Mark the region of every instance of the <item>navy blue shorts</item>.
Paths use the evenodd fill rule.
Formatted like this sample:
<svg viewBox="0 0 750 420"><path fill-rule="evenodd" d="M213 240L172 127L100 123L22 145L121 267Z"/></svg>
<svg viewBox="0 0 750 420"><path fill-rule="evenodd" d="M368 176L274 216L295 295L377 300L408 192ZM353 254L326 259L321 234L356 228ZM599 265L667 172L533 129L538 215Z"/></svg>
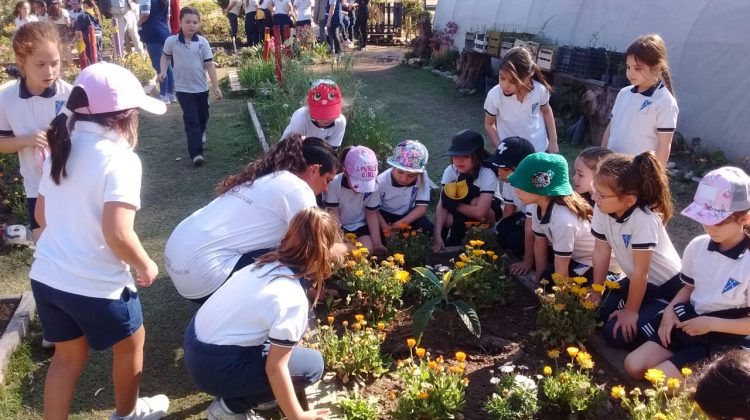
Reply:
<svg viewBox="0 0 750 420"><path fill-rule="evenodd" d="M369 236L370 234L369 229L367 225L365 225L360 227L355 230L350 230L343 228L344 233L350 233L355 234L357 238L364 236Z"/></svg>
<svg viewBox="0 0 750 420"><path fill-rule="evenodd" d="M29 224L32 230L40 228L40 226L37 222L35 218L35 210L37 198L26 198L27 209L27 213L29 221Z"/></svg>
<svg viewBox="0 0 750 420"><path fill-rule="evenodd" d="M122 340L129 337L143 325L143 317L138 293L125 287L119 299L110 299L89 297L65 292L48 286L32 279L31 285L42 327L43 338L52 343L68 341L85 336L91 349L96 350L105 350Z"/></svg>

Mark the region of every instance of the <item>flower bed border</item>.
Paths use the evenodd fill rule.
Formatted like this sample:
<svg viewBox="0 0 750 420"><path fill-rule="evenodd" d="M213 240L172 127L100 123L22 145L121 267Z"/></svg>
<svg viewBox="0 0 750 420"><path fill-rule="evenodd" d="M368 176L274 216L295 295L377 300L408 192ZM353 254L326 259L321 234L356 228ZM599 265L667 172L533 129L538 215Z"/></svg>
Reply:
<svg viewBox="0 0 750 420"><path fill-rule="evenodd" d="M4 382L6 370L11 357L29 331L30 322L36 312L36 307L32 292L27 291L22 294L0 296L0 300L20 299L19 303L11 319L0 338L0 383Z"/></svg>

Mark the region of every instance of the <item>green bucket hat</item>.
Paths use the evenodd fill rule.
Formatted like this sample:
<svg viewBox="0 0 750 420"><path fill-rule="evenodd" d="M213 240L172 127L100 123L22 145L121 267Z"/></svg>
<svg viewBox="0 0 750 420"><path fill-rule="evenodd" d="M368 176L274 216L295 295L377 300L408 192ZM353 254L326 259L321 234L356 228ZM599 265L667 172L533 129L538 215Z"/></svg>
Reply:
<svg viewBox="0 0 750 420"><path fill-rule="evenodd" d="M538 152L525 157L516 168L514 173L509 176L508 181L513 187L520 189L526 192L546 196L565 196L573 193L572 187L570 186L568 164L565 158L561 155L542 152Z"/></svg>

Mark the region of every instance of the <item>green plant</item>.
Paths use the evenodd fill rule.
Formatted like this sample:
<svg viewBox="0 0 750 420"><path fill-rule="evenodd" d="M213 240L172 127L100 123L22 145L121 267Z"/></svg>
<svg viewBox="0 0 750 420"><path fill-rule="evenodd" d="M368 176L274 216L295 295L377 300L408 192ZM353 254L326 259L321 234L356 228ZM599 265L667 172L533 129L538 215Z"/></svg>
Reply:
<svg viewBox="0 0 750 420"><path fill-rule="evenodd" d="M405 261L405 266L410 267L420 266L425 265L430 254L430 243L431 239L429 235L419 229L414 230L408 225L404 225L395 230L384 230L385 244L391 253L409 257Z"/></svg>
<svg viewBox="0 0 750 420"><path fill-rule="evenodd" d="M534 418L540 409L540 405L538 401L538 386L537 381L527 376L514 373L515 367L511 365L506 365L501 368L502 376L498 377L493 376L490 380L491 383L496 385L496 391L485 404L485 408L492 418L500 420L525 420Z"/></svg>
<svg viewBox="0 0 750 420"><path fill-rule="evenodd" d="M434 68L446 70L454 72L457 68L457 64L460 57L460 54L458 50L454 48L445 49L439 50L434 51L430 59L430 66L434 67Z"/></svg>
<svg viewBox="0 0 750 420"><path fill-rule="evenodd" d="M628 393L623 385L612 386L610 394L612 398L619 401L622 408L635 420L649 420L653 419L664 420L709 419L690 398L692 389L682 385L680 380L675 378L666 379L663 372L657 369L649 369L644 376L653 386L643 391L638 386ZM684 368L682 372L684 376L690 375L693 371Z"/></svg>
<svg viewBox="0 0 750 420"><path fill-rule="evenodd" d="M157 75L149 60L145 55L137 53L129 53L122 57L114 60L114 62L130 70L143 85L148 83Z"/></svg>
<svg viewBox="0 0 750 420"><path fill-rule="evenodd" d="M494 251L482 249L485 243L481 240L470 240L465 247L465 252L459 255L459 260L454 262L455 267L459 269L469 266L474 266L482 268L456 281L455 290L456 295L461 297L479 308L488 307L496 303L503 305L512 300L515 284L507 271L507 258L498 256Z"/></svg>
<svg viewBox="0 0 750 420"><path fill-rule="evenodd" d="M23 184L20 174L18 158L17 154L9 154L5 155L0 155L0 204L9 210L12 216L12 221L23 224L28 223L28 218L26 200Z"/></svg>
<svg viewBox="0 0 750 420"><path fill-rule="evenodd" d="M469 275L482 269L478 266L467 266L463 268L445 271L439 279L429 268L421 267L413 269L421 278L424 289L426 293L425 300L420 308L414 313L412 327L415 334L421 336L425 331L433 313L442 307L453 306L470 333L477 337L481 337L481 325L475 309L463 300L459 299L455 292L456 285ZM448 327L452 331L452 325Z"/></svg>
<svg viewBox="0 0 750 420"><path fill-rule="evenodd" d="M361 394L353 393L346 397L340 399L335 403L343 412L345 420L376 420L380 418L381 414L377 400L372 398L366 399Z"/></svg>
<svg viewBox="0 0 750 420"><path fill-rule="evenodd" d="M433 361L424 348L415 347L415 340L407 339L410 350L410 357L397 362L396 376L400 383L400 391L397 396L395 390L391 390L390 399L398 399L397 406L392 414L395 419L455 419L464 406L465 388L470 381L464 376L466 354L462 352L456 352L454 362L445 361L441 355Z"/></svg>
<svg viewBox="0 0 750 420"><path fill-rule="evenodd" d="M586 298L590 289L582 285L588 280L582 277L567 278L557 273L553 273L551 293L546 293L543 288L537 288L536 293L540 301L541 306L537 314L537 329L532 334L548 344L561 346L586 340L596 326L596 304ZM603 285L592 285L593 290L599 293L603 292L606 288L619 288L619 282L608 281ZM550 283L548 279L543 279L539 282L545 287Z"/></svg>
<svg viewBox="0 0 750 420"><path fill-rule="evenodd" d="M568 347L566 351L571 360L565 366L556 373L549 365L543 369L545 377L542 382L542 404L550 410L560 413L582 413L586 416L596 418L596 412L604 407L606 402L606 396L603 390L593 382L591 374L594 367L594 363L590 354L575 347ZM555 363L559 360L555 357Z"/></svg>
<svg viewBox="0 0 750 420"><path fill-rule="evenodd" d="M713 151L706 150L702 145L702 141L700 137L694 137L691 141L691 168L695 176L701 177L711 170L727 165L728 161L723 151L716 147Z"/></svg>
<svg viewBox="0 0 750 420"><path fill-rule="evenodd" d="M374 329L369 326L363 315L356 315L350 329L348 321L342 322L343 330L339 336L334 328L334 317L328 316L328 325L319 326L319 341L310 345L310 347L319 350L323 356L326 369L332 371L345 383L356 377L364 379L370 377L378 377L387 372L390 362L387 358L381 355L380 346L387 335L383 331L385 324L379 321Z"/></svg>
<svg viewBox="0 0 750 420"><path fill-rule="evenodd" d="M497 234L490 223L485 221L481 222L473 221L465 222L467 230L465 236L467 244L471 240L481 240L486 246L486 248L493 249L498 248L497 238Z"/></svg>

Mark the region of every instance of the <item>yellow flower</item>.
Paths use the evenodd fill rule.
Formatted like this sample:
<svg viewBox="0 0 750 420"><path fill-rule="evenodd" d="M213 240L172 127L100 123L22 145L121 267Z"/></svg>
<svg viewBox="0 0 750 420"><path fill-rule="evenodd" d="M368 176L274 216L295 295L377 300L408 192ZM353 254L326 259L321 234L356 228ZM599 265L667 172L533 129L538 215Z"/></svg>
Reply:
<svg viewBox="0 0 750 420"><path fill-rule="evenodd" d="M465 254L463 253L459 255L460 260L465 263L469 261L469 257Z"/></svg>
<svg viewBox="0 0 750 420"><path fill-rule="evenodd" d="M580 297L583 297L588 292L588 288L575 285L570 288L570 291Z"/></svg>
<svg viewBox="0 0 750 420"><path fill-rule="evenodd" d="M417 396L421 399L425 399L429 397L428 396L427 392L423 391L420 391L419 396Z"/></svg>
<svg viewBox="0 0 750 420"><path fill-rule="evenodd" d="M420 358L422 358L425 354L426 350L424 348L420 347L418 347L417 349L416 347L415 354Z"/></svg>
<svg viewBox="0 0 750 420"><path fill-rule="evenodd" d="M392 391L389 391L389 400L394 401L396 398L396 392L394 390L390 390Z"/></svg>
<svg viewBox="0 0 750 420"><path fill-rule="evenodd" d="M591 287L591 289L595 292L599 293L603 293L605 289L605 286L602 284L593 284Z"/></svg>
<svg viewBox="0 0 750 420"><path fill-rule="evenodd" d="M580 366L581 366L587 369L593 368L593 364L592 357L588 352L579 352L576 356L576 360Z"/></svg>
<svg viewBox="0 0 750 420"><path fill-rule="evenodd" d="M493 261L495 261L499 258L498 255L493 255L492 258Z"/></svg>
<svg viewBox="0 0 750 420"><path fill-rule="evenodd" d="M455 262L456 269L461 269L465 267L467 265L463 261L459 261Z"/></svg>
<svg viewBox="0 0 750 420"><path fill-rule="evenodd" d="M416 340L412 338L408 338L406 341L409 348L411 348L415 346L416 344Z"/></svg>
<svg viewBox="0 0 750 420"><path fill-rule="evenodd" d="M587 359L581 363L581 367L584 369L593 369L594 365L594 364L593 360L589 359Z"/></svg>
<svg viewBox="0 0 750 420"><path fill-rule="evenodd" d="M471 240L470 239L469 244L471 247L480 247L484 245L485 244L484 241L478 240Z"/></svg>
<svg viewBox="0 0 750 420"><path fill-rule="evenodd" d="M327 321L329 325L333 323L334 321L334 317L332 316L328 316L327 319Z"/></svg>
<svg viewBox="0 0 750 420"><path fill-rule="evenodd" d="M463 352L460 351L455 353L455 359L459 362L463 362L466 358L466 354Z"/></svg>
<svg viewBox="0 0 750 420"><path fill-rule="evenodd" d="M357 242L354 243L354 246L359 248L363 247L362 243L357 241Z"/></svg>
<svg viewBox="0 0 750 420"><path fill-rule="evenodd" d="M376 327L378 331L382 331L385 327L385 323L383 322L378 322Z"/></svg>
<svg viewBox="0 0 750 420"><path fill-rule="evenodd" d="M363 270L358 270L356 271L355 271L354 275L357 277L362 277L364 274Z"/></svg>
<svg viewBox="0 0 750 420"><path fill-rule="evenodd" d="M558 284L563 284L567 282L567 280L562 274L558 273L553 273L552 276L551 276L554 283L560 285Z"/></svg>
<svg viewBox="0 0 750 420"><path fill-rule="evenodd" d="M359 322L362 322L360 321L364 320L364 315L360 314L356 314L358 315L355 315L355 320Z"/></svg>
<svg viewBox="0 0 750 420"><path fill-rule="evenodd" d="M478 257L486 254L486 252L485 250L477 249L472 251L473 255Z"/></svg>
<svg viewBox="0 0 750 420"><path fill-rule="evenodd" d="M349 323L348 321L344 320L342 323L342 324L344 327L348 327Z"/></svg>
<svg viewBox="0 0 750 420"><path fill-rule="evenodd" d="M588 280L584 277L575 277L571 279L574 282L578 285L581 285L587 282Z"/></svg>
<svg viewBox="0 0 750 420"><path fill-rule="evenodd" d="M597 305L596 303L588 300L586 300L582 302L582 305L584 309L591 310L596 309Z"/></svg>
<svg viewBox="0 0 750 420"><path fill-rule="evenodd" d="M495 255L495 252L493 251L488 250L487 252L486 250L486 255L489 257L491 257Z"/></svg>
<svg viewBox="0 0 750 420"><path fill-rule="evenodd" d="M661 413L657 413L654 418L656 420L668 420L668 418L665 414Z"/></svg>
<svg viewBox="0 0 750 420"><path fill-rule="evenodd" d="M554 310L559 312L564 310L566 306L563 304L562 304L559 303L554 305Z"/></svg>
<svg viewBox="0 0 750 420"><path fill-rule="evenodd" d="M394 278L399 281L399 282L404 283L408 282L410 278L410 274L408 271L402 270L396 270L394 274Z"/></svg>
<svg viewBox="0 0 750 420"><path fill-rule="evenodd" d="M437 365L438 364L434 361L430 361L429 363L428 361L428 368L433 370L436 369Z"/></svg>
<svg viewBox="0 0 750 420"><path fill-rule="evenodd" d="M548 357L552 359L556 359L559 358L560 352L556 349L552 349L547 352Z"/></svg>
<svg viewBox="0 0 750 420"><path fill-rule="evenodd" d="M667 381L667 385L668 389L673 390L675 390L679 388L680 386L680 380L676 378L669 378Z"/></svg>
<svg viewBox="0 0 750 420"><path fill-rule="evenodd" d="M650 382L655 385L663 381L664 381L665 377L664 373L660 370L656 369L648 369L643 377Z"/></svg>
<svg viewBox="0 0 750 420"><path fill-rule="evenodd" d="M436 358L436 362L440 364L442 364L444 361L444 359L442 355L440 355Z"/></svg>
<svg viewBox="0 0 750 420"><path fill-rule="evenodd" d="M579 353L579 349L576 347L567 347L566 351L571 358L575 358L578 353Z"/></svg>
<svg viewBox="0 0 750 420"><path fill-rule="evenodd" d="M450 365L449 370L452 373L456 373L457 371L457 367L453 366L451 366Z"/></svg>
<svg viewBox="0 0 750 420"><path fill-rule="evenodd" d="M620 283L615 281L607 280L606 282L605 280L604 286L608 289L619 289L620 287Z"/></svg>
<svg viewBox="0 0 750 420"><path fill-rule="evenodd" d="M395 253L393 256L394 260L401 265L404 265L405 263L405 258L404 254L399 253Z"/></svg>
<svg viewBox="0 0 750 420"><path fill-rule="evenodd" d="M543 372L545 376L550 376L552 373L552 368L550 366L546 366L543 368Z"/></svg>
<svg viewBox="0 0 750 420"><path fill-rule="evenodd" d="M683 367L681 370L682 375L688 377L686 376L690 376L692 373L692 369L691 369L687 367Z"/></svg>
<svg viewBox="0 0 750 420"><path fill-rule="evenodd" d="M611 394L610 392L611 397L617 400L618 399L624 398L626 396L626 392L624 387L620 385L616 385L618 386L613 386L611 389Z"/></svg>
<svg viewBox="0 0 750 420"><path fill-rule="evenodd" d="M464 386L468 386L469 382L470 382L468 378L466 377L464 377L463 380L463 384Z"/></svg>
<svg viewBox="0 0 750 420"><path fill-rule="evenodd" d="M362 326L360 323L355 323L354 322L353 327L355 331L360 331Z"/></svg>

